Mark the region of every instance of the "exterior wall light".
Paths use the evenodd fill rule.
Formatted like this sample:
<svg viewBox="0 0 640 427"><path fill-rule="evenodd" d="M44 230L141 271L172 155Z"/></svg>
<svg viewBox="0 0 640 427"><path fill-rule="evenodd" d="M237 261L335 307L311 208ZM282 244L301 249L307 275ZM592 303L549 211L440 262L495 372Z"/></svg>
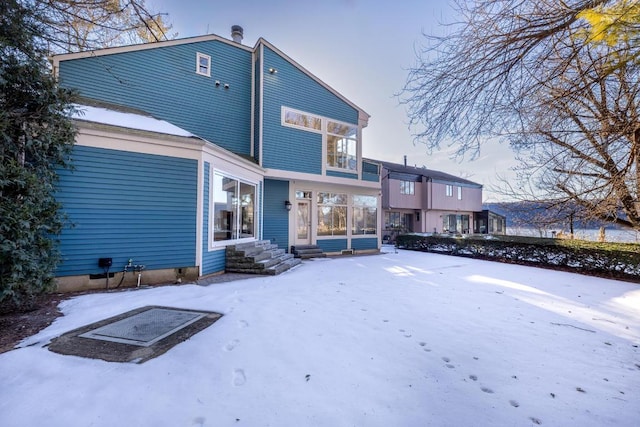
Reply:
<svg viewBox="0 0 640 427"><path fill-rule="evenodd" d="M284 203L285 207L287 211L291 211L292 207L292 205L289 200L286 200Z"/></svg>
<svg viewBox="0 0 640 427"><path fill-rule="evenodd" d="M276 74L278 72L277 69L276 69L272 67L270 68L268 69L270 70L268 70L270 74Z"/></svg>

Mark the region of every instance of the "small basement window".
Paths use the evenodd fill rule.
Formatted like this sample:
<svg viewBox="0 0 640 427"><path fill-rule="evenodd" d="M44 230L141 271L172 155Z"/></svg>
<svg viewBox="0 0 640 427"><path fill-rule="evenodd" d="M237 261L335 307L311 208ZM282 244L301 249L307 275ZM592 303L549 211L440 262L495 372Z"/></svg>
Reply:
<svg viewBox="0 0 640 427"><path fill-rule="evenodd" d="M210 77L211 73L211 56L200 53L197 53L196 69L196 73L202 75Z"/></svg>

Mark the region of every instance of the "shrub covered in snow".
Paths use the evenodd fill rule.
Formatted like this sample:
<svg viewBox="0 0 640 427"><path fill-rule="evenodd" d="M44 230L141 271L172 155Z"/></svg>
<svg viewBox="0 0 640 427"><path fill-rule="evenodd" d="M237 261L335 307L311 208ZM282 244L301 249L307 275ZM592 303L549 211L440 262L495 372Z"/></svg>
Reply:
<svg viewBox="0 0 640 427"><path fill-rule="evenodd" d="M462 256L550 268L558 268L567 269L581 273L635 281L640 282L640 245L619 243L600 243L576 240L537 238L514 236L492 236L491 240L483 236L473 236L459 237L409 234L397 236L396 244L400 248Z"/></svg>

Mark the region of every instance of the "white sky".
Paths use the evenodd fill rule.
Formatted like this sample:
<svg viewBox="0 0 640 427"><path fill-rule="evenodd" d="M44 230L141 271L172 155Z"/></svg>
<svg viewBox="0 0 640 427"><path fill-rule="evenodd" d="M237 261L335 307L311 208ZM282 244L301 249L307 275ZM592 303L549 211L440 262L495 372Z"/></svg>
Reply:
<svg viewBox="0 0 640 427"><path fill-rule="evenodd" d="M415 51L424 41L422 33L444 33L441 22L450 22L454 19L453 10L446 0L365 1L359 0L294 1L290 0L244 0L217 2L194 0L178 2L171 0L149 0L148 4L155 10L166 12L180 38L212 33L229 38L231 25L241 25L244 30L244 44L253 46L259 37L263 37L371 115L369 123L363 134L364 156L399 163L403 163L403 155L408 155L408 164L427 167L470 179L484 185L484 201L495 201L497 196L491 194L487 186L497 183L496 174L511 176L508 169L514 165L513 154L508 147L492 143L485 146L479 159L472 162L450 160L451 150L446 148L429 156L423 144L414 145L405 110L394 95L402 89L407 76L407 69L416 63Z"/></svg>
<svg viewBox="0 0 640 427"><path fill-rule="evenodd" d="M384 248L380 255L311 260L284 274L204 286L191 285L169 286L77 296L60 304L64 315L42 332L24 341L21 348L0 354L0 426L94 427L133 426L299 427L528 426L637 427L640 413L640 288L636 284L493 262ZM150 304L223 313L221 320L165 353L142 364L108 362L52 353L45 347L52 338L79 327Z"/></svg>

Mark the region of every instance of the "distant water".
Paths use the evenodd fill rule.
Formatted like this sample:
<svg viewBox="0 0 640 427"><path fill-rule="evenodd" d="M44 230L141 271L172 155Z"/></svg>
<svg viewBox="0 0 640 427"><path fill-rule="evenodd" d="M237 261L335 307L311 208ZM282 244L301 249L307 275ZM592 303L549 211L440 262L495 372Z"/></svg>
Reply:
<svg viewBox="0 0 640 427"><path fill-rule="evenodd" d="M609 229L605 229L605 241L610 242L635 243L640 243L640 232L631 230ZM521 227L507 227L507 234L511 235L552 238L556 232L556 236L560 229L541 229ZM593 241L599 241L599 237L600 233L599 229L574 229L574 238L579 239ZM569 230L562 230L565 236L569 235Z"/></svg>

